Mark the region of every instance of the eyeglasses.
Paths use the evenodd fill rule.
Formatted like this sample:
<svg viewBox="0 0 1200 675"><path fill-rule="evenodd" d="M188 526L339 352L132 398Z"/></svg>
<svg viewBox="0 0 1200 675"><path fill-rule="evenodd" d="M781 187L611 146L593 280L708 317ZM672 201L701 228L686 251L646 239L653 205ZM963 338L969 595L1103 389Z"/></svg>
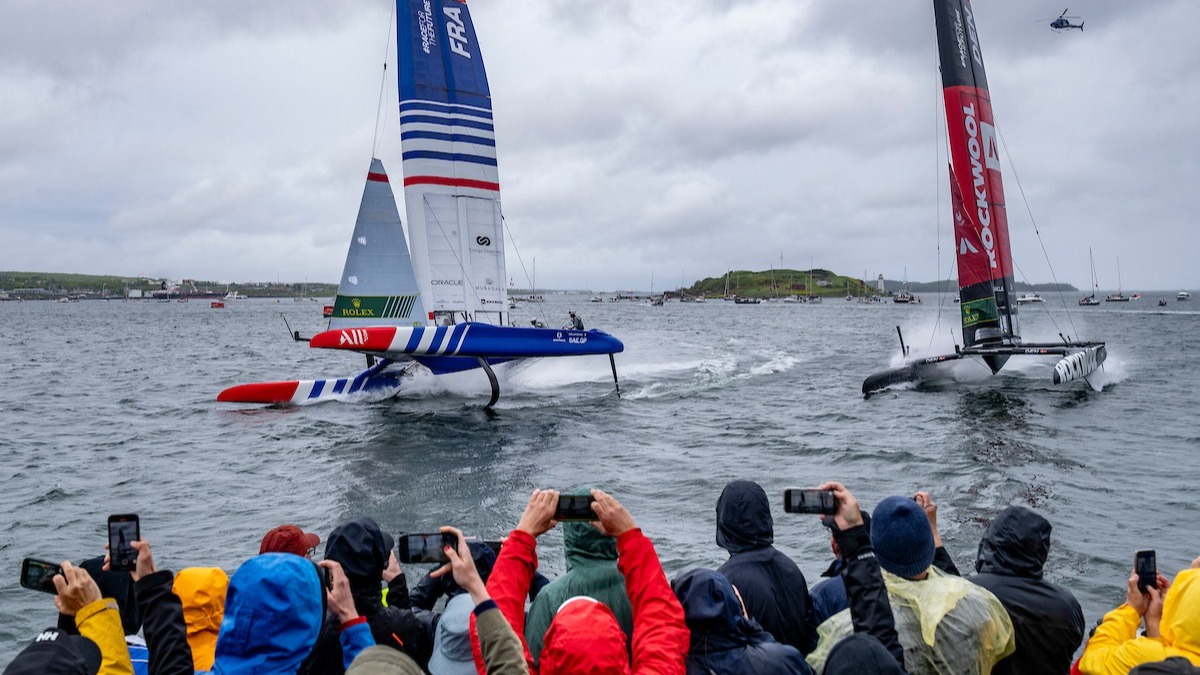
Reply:
<svg viewBox="0 0 1200 675"><path fill-rule="evenodd" d="M307 549L306 557L311 560L315 558L317 551L317 547L311 547Z"/></svg>

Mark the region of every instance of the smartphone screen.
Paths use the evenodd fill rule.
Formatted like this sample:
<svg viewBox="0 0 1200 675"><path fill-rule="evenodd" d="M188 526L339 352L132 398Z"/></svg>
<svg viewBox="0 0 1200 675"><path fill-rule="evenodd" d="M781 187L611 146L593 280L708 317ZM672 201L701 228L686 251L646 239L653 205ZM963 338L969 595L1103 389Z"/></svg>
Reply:
<svg viewBox="0 0 1200 675"><path fill-rule="evenodd" d="M1135 553L1135 571L1138 577L1138 588L1142 593L1146 593L1149 587L1157 588L1157 578L1156 555L1155 550L1142 550Z"/></svg>
<svg viewBox="0 0 1200 675"><path fill-rule="evenodd" d="M136 514L109 515L108 522L108 530L110 565L109 569L114 571L121 570L131 571L136 569L137 552L131 547L130 542L140 539L140 528L139 519Z"/></svg>
<svg viewBox="0 0 1200 675"><path fill-rule="evenodd" d="M590 495L559 495L554 519L558 521L597 521L598 517L590 506L596 500Z"/></svg>
<svg viewBox="0 0 1200 675"><path fill-rule="evenodd" d="M829 490L791 488L784 491L784 511L791 513L801 513L831 515L837 513L838 507L836 498L833 492Z"/></svg>
<svg viewBox="0 0 1200 675"><path fill-rule="evenodd" d="M51 562L29 558L24 558L22 565L20 583L22 587L57 595L57 590L53 582L53 576L63 573L60 565Z"/></svg>
<svg viewBox="0 0 1200 675"><path fill-rule="evenodd" d="M398 551L398 561L403 564L414 563L443 563L450 562L444 551L445 547L457 548L457 537L451 533L429 533L427 534L405 534L400 537L397 543Z"/></svg>

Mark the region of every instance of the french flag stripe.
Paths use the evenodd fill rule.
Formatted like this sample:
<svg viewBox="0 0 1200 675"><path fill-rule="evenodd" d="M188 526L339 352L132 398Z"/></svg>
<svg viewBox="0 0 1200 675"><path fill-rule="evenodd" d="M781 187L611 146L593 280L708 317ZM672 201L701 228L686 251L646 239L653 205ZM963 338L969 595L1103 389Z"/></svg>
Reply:
<svg viewBox="0 0 1200 675"><path fill-rule="evenodd" d="M438 328L433 330L423 330L420 342L416 348L415 353L422 354L428 354L430 347L432 344L439 331L444 329Z"/></svg>
<svg viewBox="0 0 1200 675"><path fill-rule="evenodd" d="M410 115L402 117L401 121L402 129L404 125L425 123L449 128L462 127L477 129L490 132L494 132L494 127L490 122L484 121L479 121L472 119L439 117L431 115Z"/></svg>
<svg viewBox="0 0 1200 675"><path fill-rule="evenodd" d="M334 394L340 394L344 389L347 383L347 379L344 378L336 380L336 381L331 391Z"/></svg>
<svg viewBox="0 0 1200 675"><path fill-rule="evenodd" d="M307 399L314 399L319 397L323 389L326 380L316 380L313 384L312 389L308 395Z"/></svg>
<svg viewBox="0 0 1200 675"><path fill-rule="evenodd" d="M425 328L415 327L410 329L409 338L401 351L405 353L413 353L418 348Z"/></svg>
<svg viewBox="0 0 1200 675"><path fill-rule="evenodd" d="M465 114L471 114L492 119L492 112L487 109L432 101L414 100L410 99L400 103L400 112L404 113L418 110L436 112L447 112Z"/></svg>
<svg viewBox="0 0 1200 675"><path fill-rule="evenodd" d="M494 147L495 143L494 138L490 138L463 134L418 130L401 133L401 140L432 140L449 142L454 143L462 143L482 145Z"/></svg>
<svg viewBox="0 0 1200 675"><path fill-rule="evenodd" d="M465 324L461 324L456 326L451 338L448 352L451 356L457 353L467 332L468 328Z"/></svg>
<svg viewBox="0 0 1200 675"><path fill-rule="evenodd" d="M402 153L402 160L407 161L417 159L428 159L479 164L485 165L496 166L497 162L496 158L460 153L450 153L431 151L410 151Z"/></svg>
<svg viewBox="0 0 1200 675"><path fill-rule="evenodd" d="M455 334L458 330L457 326L452 329L444 329L442 338L438 342L436 352L438 354L445 354L454 340Z"/></svg>

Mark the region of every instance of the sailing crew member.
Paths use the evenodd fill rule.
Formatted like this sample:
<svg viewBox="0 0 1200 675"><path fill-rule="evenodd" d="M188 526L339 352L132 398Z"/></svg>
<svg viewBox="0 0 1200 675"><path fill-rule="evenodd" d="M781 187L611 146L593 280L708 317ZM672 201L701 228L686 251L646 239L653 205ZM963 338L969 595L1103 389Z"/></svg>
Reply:
<svg viewBox="0 0 1200 675"><path fill-rule="evenodd" d="M576 330L584 330L584 325L580 317L573 311L569 311L570 323L568 328Z"/></svg>

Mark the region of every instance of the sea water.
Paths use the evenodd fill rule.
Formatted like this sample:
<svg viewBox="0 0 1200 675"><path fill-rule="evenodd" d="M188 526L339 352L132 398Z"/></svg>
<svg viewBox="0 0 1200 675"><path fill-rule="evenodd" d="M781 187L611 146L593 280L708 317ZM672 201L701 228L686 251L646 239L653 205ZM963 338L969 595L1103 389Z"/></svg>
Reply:
<svg viewBox="0 0 1200 675"><path fill-rule="evenodd" d="M776 546L796 560L812 585L831 559L827 535L814 517L782 513L782 491L834 479L845 483L869 509L886 496L929 490L938 504L942 537L961 570L971 571L978 541L992 515L1012 503L1042 512L1055 527L1046 576L1076 593L1090 625L1122 600L1135 549L1156 548L1160 569L1173 574L1197 556L1200 382L1194 347L1200 324L1199 302L1156 307L1153 299L1078 309L1073 297L1020 308L1022 333L1027 340L1054 340L1058 334L1109 342L1100 393L1082 382L1051 385L1053 359L1014 357L1000 375L926 390L895 390L863 400L860 382L898 354L897 324L915 353L952 349L958 308L945 297L927 295L921 305L864 305L831 298L818 305L706 303L650 306L629 302L588 303L582 295L548 295L541 305L524 303L512 313L518 324L565 325L568 309L624 340L627 350L616 358L621 394L617 397L606 357L547 360L500 370L501 397L494 413L485 412L488 382L480 372L419 378L398 399L279 408L216 403L217 391L240 382L353 375L365 365L358 355L315 350L291 340L280 314L305 335L321 330L320 303L244 299L213 310L207 302L0 303L0 457L0 574L0 664L57 618L51 596L18 587L20 561L24 556L77 561L103 553L107 514L137 512L160 569L215 565L231 571L257 551L262 534L280 523L295 523L323 535L351 516L371 516L392 534L452 524L480 537L499 538L514 526L532 489L598 485L616 494L655 543L667 572L720 564L727 555L714 542L714 505L724 483L737 477L759 481L773 501ZM564 571L560 532L545 534L538 551L543 568L551 577ZM410 583L429 567L409 566Z"/></svg>

